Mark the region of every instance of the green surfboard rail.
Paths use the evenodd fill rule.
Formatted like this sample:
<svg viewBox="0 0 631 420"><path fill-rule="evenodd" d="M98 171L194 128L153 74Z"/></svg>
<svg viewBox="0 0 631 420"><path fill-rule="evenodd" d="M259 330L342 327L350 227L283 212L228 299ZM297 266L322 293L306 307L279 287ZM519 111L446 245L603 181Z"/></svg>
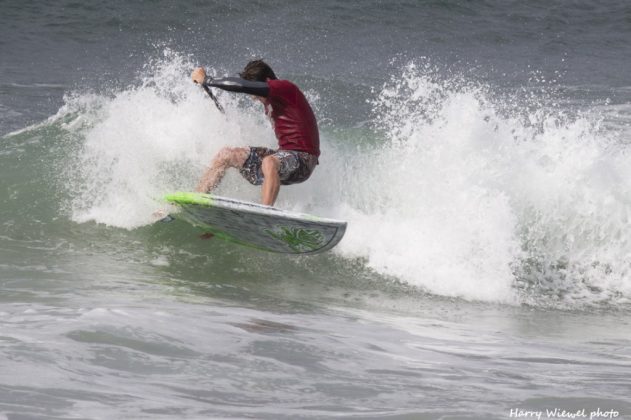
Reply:
<svg viewBox="0 0 631 420"><path fill-rule="evenodd" d="M171 193L164 196L164 199L169 202L179 204L189 204L200 205L213 206L213 198L210 194L206 194L191 192L174 192L176 193Z"/></svg>

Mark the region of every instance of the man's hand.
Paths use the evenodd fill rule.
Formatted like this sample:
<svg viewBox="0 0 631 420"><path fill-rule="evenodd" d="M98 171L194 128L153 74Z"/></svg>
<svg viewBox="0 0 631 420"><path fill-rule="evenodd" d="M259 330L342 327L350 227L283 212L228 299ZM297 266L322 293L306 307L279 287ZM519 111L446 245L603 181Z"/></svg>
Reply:
<svg viewBox="0 0 631 420"><path fill-rule="evenodd" d="M204 69L201 67L197 67L199 68L194 69L191 75L191 77L194 83L199 84L203 84L204 81L206 77L206 73Z"/></svg>

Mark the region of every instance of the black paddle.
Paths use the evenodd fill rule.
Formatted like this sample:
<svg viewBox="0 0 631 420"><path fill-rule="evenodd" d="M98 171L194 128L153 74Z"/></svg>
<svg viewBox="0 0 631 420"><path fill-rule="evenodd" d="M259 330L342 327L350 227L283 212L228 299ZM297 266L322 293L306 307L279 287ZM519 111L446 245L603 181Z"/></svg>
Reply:
<svg viewBox="0 0 631 420"><path fill-rule="evenodd" d="M208 95L214 102L218 109L221 113L225 113L224 109L223 108L220 104L208 85L204 83L203 82L201 86L202 86Z"/></svg>

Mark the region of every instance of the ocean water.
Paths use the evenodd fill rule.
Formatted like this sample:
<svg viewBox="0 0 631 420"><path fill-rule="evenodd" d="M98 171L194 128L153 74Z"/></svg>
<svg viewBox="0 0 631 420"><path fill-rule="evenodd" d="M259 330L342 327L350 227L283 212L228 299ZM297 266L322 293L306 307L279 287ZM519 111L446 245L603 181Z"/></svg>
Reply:
<svg viewBox="0 0 631 420"><path fill-rule="evenodd" d="M631 48L631 4L624 1L281 1L1 1L0 8L0 419L319 419L324 418L409 419L631 418ZM192 189L214 153L224 146L275 145L273 133L259 106L247 97L217 91L225 116L189 78L191 68L203 64L213 76L235 75L251 58L265 58L280 77L296 81L310 100L320 123L322 158L310 181L281 189L278 207L349 221L346 236L331 253L300 258L264 253L215 240L200 240L198 231L182 221L154 224L151 216L167 192ZM231 171L217 193L256 202L260 192Z"/></svg>

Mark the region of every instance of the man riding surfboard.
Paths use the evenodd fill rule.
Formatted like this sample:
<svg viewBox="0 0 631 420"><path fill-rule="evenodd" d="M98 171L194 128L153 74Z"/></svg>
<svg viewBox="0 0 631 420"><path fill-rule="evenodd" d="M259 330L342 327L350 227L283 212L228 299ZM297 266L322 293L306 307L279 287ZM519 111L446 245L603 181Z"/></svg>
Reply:
<svg viewBox="0 0 631 420"><path fill-rule="evenodd" d="M286 80L279 80L269 65L261 60L255 60L249 62L240 74L240 78L232 77L213 79L207 76L203 68L196 68L191 75L192 80L196 83L229 91L250 94L260 101L264 106L265 113L270 117L278 142L278 149L262 147L225 147L216 154L210 166L203 175L196 189L197 192L208 193L218 186L228 168L237 168L243 177L254 185L262 185L262 204L272 206L276 200L281 185L287 185L304 182L309 178L318 163L319 151L319 133L315 115L304 95L296 85Z"/></svg>

